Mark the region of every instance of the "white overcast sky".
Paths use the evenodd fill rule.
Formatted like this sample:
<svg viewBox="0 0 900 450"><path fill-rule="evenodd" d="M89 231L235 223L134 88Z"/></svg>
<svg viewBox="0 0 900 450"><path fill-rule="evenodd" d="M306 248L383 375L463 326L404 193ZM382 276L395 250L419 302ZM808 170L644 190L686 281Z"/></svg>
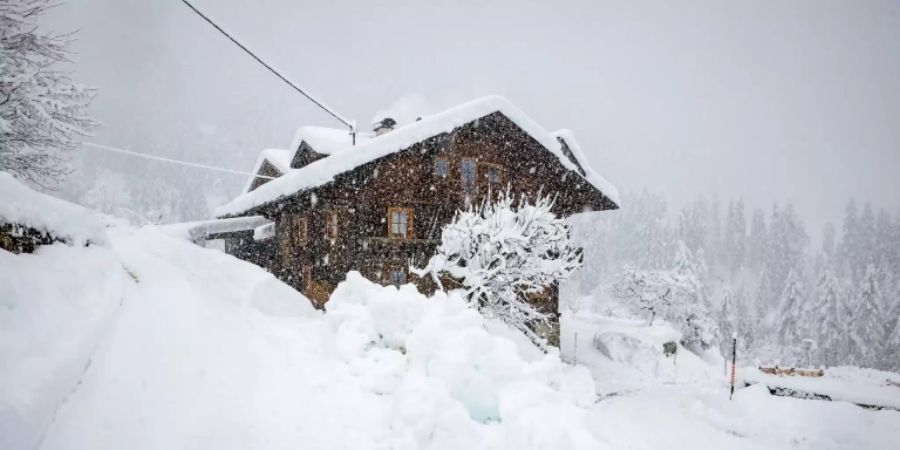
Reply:
<svg viewBox="0 0 900 450"><path fill-rule="evenodd" d="M384 1L192 0L265 57L339 111L367 126L374 112L399 100L429 113L487 94L502 94L548 129L571 128L581 141L593 166L621 189L648 188L666 193L674 207L698 194L716 194L723 200L741 196L752 206L769 207L770 202L790 200L815 230L827 219L839 219L850 196L895 211L900 204L900 2L894 1L545 1ZM93 112L105 125L94 139L103 143L249 171L261 147L286 147L299 124L339 125L257 65L176 0L70 0L47 18L47 25L58 30L81 29L75 59L78 80L102 88Z"/></svg>

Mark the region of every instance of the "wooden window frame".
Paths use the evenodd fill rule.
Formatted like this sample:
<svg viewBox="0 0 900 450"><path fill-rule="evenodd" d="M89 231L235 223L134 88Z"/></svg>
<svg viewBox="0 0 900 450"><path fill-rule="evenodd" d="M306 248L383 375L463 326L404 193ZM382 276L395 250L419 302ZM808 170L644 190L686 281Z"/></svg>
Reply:
<svg viewBox="0 0 900 450"><path fill-rule="evenodd" d="M401 269L391 270L389 273L389 281L392 286L399 288L402 284L407 284L408 280L407 274L405 270ZM395 274L400 274L395 282Z"/></svg>
<svg viewBox="0 0 900 450"><path fill-rule="evenodd" d="M413 235L413 209L406 207L389 207L387 214L387 233L389 238L394 239L412 239ZM406 231L404 235L401 235L393 233L393 223L394 225L393 217L395 212L398 213L405 213L406 217Z"/></svg>
<svg viewBox="0 0 900 450"><path fill-rule="evenodd" d="M502 165L493 163L480 163L477 168L480 173L478 178L482 179L486 184L491 185L499 185L503 183L506 175L504 167ZM498 179L497 181L492 181L488 173L490 170L494 170L496 172Z"/></svg>
<svg viewBox="0 0 900 450"><path fill-rule="evenodd" d="M306 217L295 217L293 223L293 230L295 238L296 244L305 246L308 242L308 222Z"/></svg>
<svg viewBox="0 0 900 450"><path fill-rule="evenodd" d="M339 211L331 209L326 211L325 216L324 233L326 240L333 242L338 238L339 234Z"/></svg>
<svg viewBox="0 0 900 450"><path fill-rule="evenodd" d="M478 167L479 165L476 159L472 158L463 158L460 163L459 169L460 173L460 181L461 191L465 194L477 193L478 177ZM472 167L472 174L473 178L470 183L466 183L466 174L465 169L468 163L471 163Z"/></svg>

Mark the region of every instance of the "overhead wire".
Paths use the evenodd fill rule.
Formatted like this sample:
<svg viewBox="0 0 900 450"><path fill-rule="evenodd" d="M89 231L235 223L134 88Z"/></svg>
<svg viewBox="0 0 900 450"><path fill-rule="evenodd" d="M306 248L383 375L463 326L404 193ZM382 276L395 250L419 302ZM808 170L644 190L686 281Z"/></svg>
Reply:
<svg viewBox="0 0 900 450"><path fill-rule="evenodd" d="M334 110L290 80L279 71L264 61L245 45L238 40L234 35L225 30L222 26L218 25L215 21L196 7L195 7L189 0L180 0L189 8L235 44L276 76L330 115L345 125L349 127L351 133L354 137L353 141L355 145L356 122L346 119Z"/></svg>
<svg viewBox="0 0 900 450"><path fill-rule="evenodd" d="M267 176L258 174L219 167L186 161L146 154L100 144L84 142L83 145L89 147L105 151L148 159L163 162L177 164L185 166L241 175L265 179L275 179L275 177Z"/></svg>

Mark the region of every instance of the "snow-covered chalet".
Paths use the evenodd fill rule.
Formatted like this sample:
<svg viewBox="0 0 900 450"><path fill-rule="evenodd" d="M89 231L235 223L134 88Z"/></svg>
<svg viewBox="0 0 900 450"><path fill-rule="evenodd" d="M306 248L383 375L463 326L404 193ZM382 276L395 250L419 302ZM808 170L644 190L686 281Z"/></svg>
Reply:
<svg viewBox="0 0 900 450"><path fill-rule="evenodd" d="M355 144L346 130L317 127L300 127L289 149L264 149L242 194L216 210L217 217L261 216L272 222L252 230L220 234L229 253L262 266L302 292L320 308L348 271L357 270L371 280L385 285L412 282L425 292L435 289L431 280L410 275L409 266L422 266L438 246L442 227L451 221L455 212L497 190L509 188L514 195L558 194L553 212L565 217L579 212L617 209L617 190L590 167L572 133L564 129L550 134L505 99L495 96L479 99L398 127L390 117L378 121L372 133L357 133ZM545 295L533 300L557 312L558 287L549 285Z"/></svg>

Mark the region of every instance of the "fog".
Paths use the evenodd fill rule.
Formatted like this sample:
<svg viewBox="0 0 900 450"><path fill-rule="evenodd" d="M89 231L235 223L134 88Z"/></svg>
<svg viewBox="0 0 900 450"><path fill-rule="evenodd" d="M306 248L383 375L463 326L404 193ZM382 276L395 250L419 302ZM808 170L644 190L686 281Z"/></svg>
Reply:
<svg viewBox="0 0 900 450"><path fill-rule="evenodd" d="M280 69L342 114L367 127L375 111L394 106L411 115L431 113L489 93L505 96L549 130L568 127L577 135L593 166L622 190L648 188L665 194L673 207L700 194L727 199L742 197L752 207L790 200L814 231L826 220L839 220L850 197L896 211L900 195L900 3L883 1L609 2L525 2L521 1L435 2L366 1L317 3L285 0L193 0L204 10ZM101 88L91 110L104 125L90 141L239 170L250 170L261 148L288 146L296 127L309 124L341 126L248 57L177 0L70 0L47 17L46 27L61 31L79 29L73 68L81 82ZM106 154L85 147L77 157L87 164L128 174L139 165L144 175L171 170L161 163ZM228 195L235 195L246 180L230 174L216 174Z"/></svg>

